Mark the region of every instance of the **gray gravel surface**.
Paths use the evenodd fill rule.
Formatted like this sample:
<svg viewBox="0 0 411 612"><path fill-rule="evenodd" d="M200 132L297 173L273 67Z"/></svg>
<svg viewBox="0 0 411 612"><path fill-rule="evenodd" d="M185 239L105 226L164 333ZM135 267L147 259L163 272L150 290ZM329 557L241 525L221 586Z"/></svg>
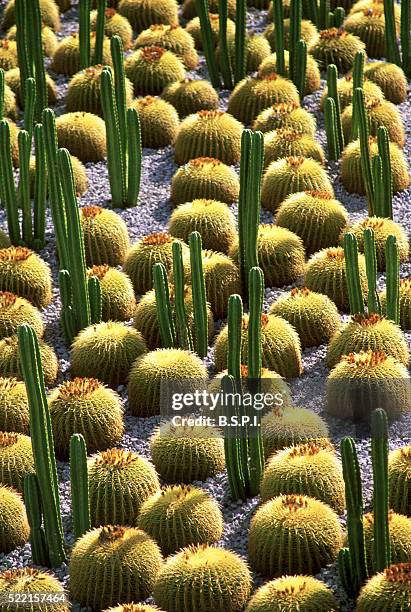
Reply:
<svg viewBox="0 0 411 612"><path fill-rule="evenodd" d="M172 209L169 200L170 181L176 169L173 159L173 147L157 150L144 149L140 205L136 208L118 211L126 222L133 242L149 233L165 229ZM247 553L247 534L250 519L259 503L258 498L242 502L231 502L225 473L198 485L208 490L221 505L225 520L225 527L221 545L236 551L245 557ZM304 373L299 379L290 382L294 404L305 406L324 416L324 387L328 371L324 362L326 346L305 349L303 357ZM149 457L148 439L158 422L159 418L137 419L127 414L127 400L125 388L119 388L120 393L124 401L126 430L121 446ZM369 443L361 430L356 429L347 422L327 418L334 439L337 443L344 435L359 435L358 448L367 505L370 501L372 478L370 467ZM58 321L60 306L58 292L55 288L53 302L43 313L47 324L46 339L56 349L60 362L60 382L68 376L69 362L69 353L62 336ZM86 164L90 190L81 198L80 204L96 204L109 207L110 195L105 162L93 164ZM338 198L349 211L351 222L363 217L367 214L365 198L348 194L339 181L339 163L327 163L327 168ZM60 462L58 466L64 526L68 543L72 542L70 511L69 465ZM411 207L411 189L394 196L395 220L401 222L410 235ZM390 426L390 444L393 449L411 442L411 418L405 418ZM30 545L27 545L7 555L0 555L0 571L9 568L30 565ZM340 585L334 563L319 574L336 593L344 611L353 609L352 602L348 601ZM317 139L326 147L323 117L318 109L321 92L305 98L304 106L316 116L318 124ZM52 224L48 218L47 231L47 245L41 254L52 266L55 284L57 288L57 269ZM407 132L407 143L404 150L409 161L411 157L411 99L400 106ZM261 31L266 25L265 13L250 9L248 18L250 30ZM63 28L60 37L76 29L77 7L74 6L63 18ZM59 100L55 110L58 115L64 112L64 98L68 79L55 76L59 87ZM281 289L266 289L265 310L280 295L291 288L285 287ZM54 572L63 583L67 585L68 571L66 564ZM195 71L196 76L207 76L203 58L200 67ZM401 266L401 276L407 276L411 273L410 263ZM225 108L228 95L224 90L221 94L221 108ZM6 229L6 222L4 212L0 210L0 227ZM272 215L263 210L262 219L266 222L272 221ZM212 374L212 349L206 360ZM381 274L378 281L382 287L384 279ZM256 576L256 585L262 582L261 577ZM407 342L411 343L411 334L407 334ZM0 6L5 5L5 0L1 0ZM74 609L81 608L74 603Z"/></svg>

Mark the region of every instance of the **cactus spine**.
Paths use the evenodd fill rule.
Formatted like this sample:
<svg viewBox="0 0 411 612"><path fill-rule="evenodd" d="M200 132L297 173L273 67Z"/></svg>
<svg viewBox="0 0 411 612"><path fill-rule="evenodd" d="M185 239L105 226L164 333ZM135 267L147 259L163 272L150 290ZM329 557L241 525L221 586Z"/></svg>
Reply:
<svg viewBox="0 0 411 612"><path fill-rule="evenodd" d="M76 539L80 538L83 534L91 528L89 497L88 475L87 466L87 455L86 444L84 438L81 434L72 434L70 441L70 470L71 492L71 500L73 527L74 534Z"/></svg>
<svg viewBox="0 0 411 612"><path fill-rule="evenodd" d="M52 567L60 566L65 559L64 541L60 505L56 464L52 431L41 363L37 337L29 325L21 325L18 332L21 367L24 380L26 386L30 412L30 427L35 467L39 485L44 515L44 526L49 558Z"/></svg>
<svg viewBox="0 0 411 612"><path fill-rule="evenodd" d="M35 565L48 566L50 562L49 558L44 530L42 526L43 514L42 509L40 488L37 476L34 474L27 474L24 479L24 497L30 530L30 542L31 546L32 560Z"/></svg>

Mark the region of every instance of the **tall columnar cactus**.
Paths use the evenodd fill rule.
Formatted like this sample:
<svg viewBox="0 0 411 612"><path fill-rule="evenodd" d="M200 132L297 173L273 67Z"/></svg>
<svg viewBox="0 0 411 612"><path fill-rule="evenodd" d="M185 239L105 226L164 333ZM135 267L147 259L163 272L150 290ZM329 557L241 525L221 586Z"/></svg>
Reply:
<svg viewBox="0 0 411 612"><path fill-rule="evenodd" d="M399 297L400 275L400 262L398 246L395 236L388 236L386 243L385 251L386 269L386 317L399 325L400 318Z"/></svg>
<svg viewBox="0 0 411 612"><path fill-rule="evenodd" d="M401 7L401 41L402 63L402 67L408 78L411 78L411 42L410 38L411 22L411 4L410 0L402 0Z"/></svg>
<svg viewBox="0 0 411 612"><path fill-rule="evenodd" d="M40 120L43 111L48 105L48 91L46 81L46 72L45 68L42 38L42 21L39 0L26 0L27 24L26 29L26 33L28 37L28 46L29 52L32 56L33 70L33 75L35 79L36 89L36 107L35 115L37 120Z"/></svg>
<svg viewBox="0 0 411 612"><path fill-rule="evenodd" d="M137 111L133 108L126 109L125 78L123 60L123 49L121 39L117 36L113 36L111 40L111 50L114 72L108 67L103 70L101 76L101 96L104 118L106 123L108 167L113 207L133 206L137 204L140 186L142 152L140 123Z"/></svg>
<svg viewBox="0 0 411 612"><path fill-rule="evenodd" d="M202 244L201 235L197 232L192 232L189 237L191 276L192 295L193 303L194 333L194 347L198 355L202 358L206 357L208 348L208 325L207 300L202 258Z"/></svg>
<svg viewBox="0 0 411 612"><path fill-rule="evenodd" d="M36 473L38 480L44 517L44 528L51 567L57 567L65 560L65 556L63 532L55 455L50 415L47 400L38 342L35 332L27 325L21 325L18 331L20 361L23 378L26 386L30 412L30 429Z"/></svg>
<svg viewBox="0 0 411 612"><path fill-rule="evenodd" d="M33 246L36 251L40 250L44 247L45 239L46 214L47 192L47 183L48 185L44 134L44 129L42 124L38 123L34 128L34 142L36 166L34 193L34 216L33 220L34 232Z"/></svg>
<svg viewBox="0 0 411 612"><path fill-rule="evenodd" d="M340 6L335 8L333 15L332 23L330 25L337 28L343 27L343 23L345 19L346 15L345 10L343 7Z"/></svg>
<svg viewBox="0 0 411 612"><path fill-rule="evenodd" d="M27 79L33 76L33 69L31 52L28 33L26 5L27 0L15 0L16 39L18 59L18 63L20 72L21 99L25 100L25 87Z"/></svg>
<svg viewBox="0 0 411 612"><path fill-rule="evenodd" d="M368 203L369 214L371 215L375 213L374 197L374 185L370 152L369 141L369 127L365 104L364 92L362 88L355 88L354 93L353 104L355 105L357 115L360 145L361 166L364 178Z"/></svg>
<svg viewBox="0 0 411 612"><path fill-rule="evenodd" d="M4 70L0 67L0 120L1 122L4 118L4 107L5 87L5 74Z"/></svg>
<svg viewBox="0 0 411 612"><path fill-rule="evenodd" d="M179 345L186 350L193 350L192 340L190 330L187 323L187 317L184 296L184 269L182 253L182 247L180 242L175 241L172 246L173 264L174 301L174 305L176 326L176 337L177 335Z"/></svg>
<svg viewBox="0 0 411 612"><path fill-rule="evenodd" d="M103 45L105 34L105 27L107 0L97 0L97 10L96 31L96 35L94 53L93 64L97 65L103 63Z"/></svg>
<svg viewBox="0 0 411 612"><path fill-rule="evenodd" d="M401 66L401 57L399 48L397 42L397 37L395 20L394 7L395 5L394 0L384 0L385 33L386 49L386 53L387 61ZM404 31L405 39L409 39L410 33L410 25L408 21L408 32ZM404 11L404 5L409 5L409 1L405 0L406 1L401 3L401 10ZM401 43L403 43L403 30L401 27ZM404 26L404 19L401 25ZM405 40L406 46L407 48L407 40ZM407 7L405 7L405 11L407 12Z"/></svg>
<svg viewBox="0 0 411 612"><path fill-rule="evenodd" d="M73 308L73 301L70 277L68 270L60 270L58 279L59 283L61 303L61 308L60 321L67 344L71 344L72 341L76 334L76 329L75 318Z"/></svg>
<svg viewBox="0 0 411 612"><path fill-rule="evenodd" d="M238 207L239 247L239 258L241 277L244 291L248 287L249 272L252 267L258 266L257 239L260 220L261 188L261 178L263 166L263 134L246 129L242 132L240 170L240 191Z"/></svg>
<svg viewBox="0 0 411 612"><path fill-rule="evenodd" d="M347 528L348 548L344 548L340 551L338 560L339 574L344 588L351 597L355 597L368 576L364 535L362 482L358 458L353 438L345 437L341 443L341 454L345 487L345 494L347 513Z"/></svg>
<svg viewBox="0 0 411 612"><path fill-rule="evenodd" d="M378 152L378 156L381 160L381 175L380 179L383 183L379 186L380 198L379 210L377 213L380 217L392 219L393 215L392 203L393 195L392 174L389 147L389 140L388 131L385 126L380 126L377 131ZM377 185L374 186L377 190Z"/></svg>
<svg viewBox="0 0 411 612"><path fill-rule="evenodd" d="M365 52L361 51L356 53L354 61L352 76L353 80L353 88L354 92L357 88L362 88L364 81ZM354 96L353 100L352 115L351 133L351 137L354 141L358 137L359 129L358 103L358 99Z"/></svg>
<svg viewBox="0 0 411 612"><path fill-rule="evenodd" d="M275 37L276 59L276 72L282 76L286 76L284 54L284 45L285 41L284 36L284 13L282 0L273 0L273 9L274 27Z"/></svg>
<svg viewBox="0 0 411 612"><path fill-rule="evenodd" d="M374 527L373 552L374 570L378 572L382 571L390 566L391 562L391 556L388 518L389 514L388 471L388 430L387 415L383 409L377 408L371 417L371 429L372 435L371 446L373 473L373 505Z"/></svg>
<svg viewBox="0 0 411 612"><path fill-rule="evenodd" d="M324 115L326 135L327 140L328 158L330 160L335 161L339 159L341 154L340 144L338 136L338 124L337 113L334 99L331 97L327 97L324 104Z"/></svg>
<svg viewBox="0 0 411 612"><path fill-rule="evenodd" d="M24 498L30 529L30 539L32 559L33 564L48 567L50 562L48 555L48 551L45 534L42 524L43 520L43 515L39 483L36 474L30 473L25 476L23 484L24 490Z"/></svg>
<svg viewBox="0 0 411 612"><path fill-rule="evenodd" d="M327 66L327 83L328 97L331 97L333 99L335 106L335 127L337 134L339 145L339 155L341 152L344 147L344 138L341 120L341 108L337 85L338 74L338 70L335 64L331 64Z"/></svg>
<svg viewBox="0 0 411 612"><path fill-rule="evenodd" d="M347 288L349 298L350 312L352 315L359 314L364 314L364 302L361 285L358 261L358 247L356 237L351 233L346 233L344 236L344 252Z"/></svg>
<svg viewBox="0 0 411 612"><path fill-rule="evenodd" d="M84 438L81 434L75 434L71 436L70 445L70 471L71 493L71 500L73 527L74 534L76 539L80 537L91 528L88 476L87 465L87 453L86 444Z"/></svg>
<svg viewBox="0 0 411 612"><path fill-rule="evenodd" d="M300 94L301 101L304 96L306 75L307 55L307 45L301 38L302 3L302 0L291 0L290 7L290 20L289 43L289 78L292 80Z"/></svg>
<svg viewBox="0 0 411 612"><path fill-rule="evenodd" d="M366 272L368 288L367 298L368 314L376 313L377 314L381 314L381 308L377 288L377 262L374 232L372 228L366 228L364 231L364 251L366 267Z"/></svg>
<svg viewBox="0 0 411 612"><path fill-rule="evenodd" d="M156 263L153 267L153 280L156 298L157 317L159 322L160 333L162 344L164 348L173 348L176 344L176 336L172 309L170 300L167 273L164 265L160 263Z"/></svg>
<svg viewBox="0 0 411 612"><path fill-rule="evenodd" d="M228 0L220 0L219 5L219 34L220 64L224 88L229 89L233 89L233 78L230 55L228 51L227 36L228 3Z"/></svg>
<svg viewBox="0 0 411 612"><path fill-rule="evenodd" d="M318 21L318 27L322 30L326 29L330 27L330 0L319 0Z"/></svg>
<svg viewBox="0 0 411 612"><path fill-rule="evenodd" d="M18 208L17 195L13 173L13 166L11 154L10 128L8 122L3 119L0 123L0 165L2 177L1 193L3 202L6 211L9 237L13 245L17 245L21 244L21 238L18 214Z"/></svg>
<svg viewBox="0 0 411 612"><path fill-rule="evenodd" d="M209 19L208 4L208 0L195 0L196 9L200 21L202 42L205 56L210 79L213 87L219 87L221 84L217 60L215 52L210 21Z"/></svg>
<svg viewBox="0 0 411 612"><path fill-rule="evenodd" d="M90 13L91 5L90 0L79 0L79 39L80 61L80 65L81 69L87 68L91 63L90 33Z"/></svg>
<svg viewBox="0 0 411 612"><path fill-rule="evenodd" d="M32 217L30 190L30 162L31 140L29 134L26 130L21 130L18 135L20 177L18 191L18 202L22 211L22 239L25 245L31 245L33 240Z"/></svg>
<svg viewBox="0 0 411 612"><path fill-rule="evenodd" d="M29 134L31 144L33 130L35 113L36 97L36 83L34 78L31 77L26 80L25 87L24 110L24 128Z"/></svg>
<svg viewBox="0 0 411 612"><path fill-rule="evenodd" d="M250 312L248 330L248 376L250 389L252 393L258 393L260 389L262 358L261 323L263 299L264 297L264 278L262 270L258 267L254 267L250 270L249 277L249 310ZM257 495L259 491L264 465L264 454L261 433L259 413L254 410L252 416L259 420L256 427L250 428L249 443L250 463L249 467L250 479L250 492L252 496Z"/></svg>
<svg viewBox="0 0 411 612"><path fill-rule="evenodd" d="M234 80L236 84L246 76L247 54L246 27L247 4L247 0L236 0L236 17L235 40L235 59Z"/></svg>

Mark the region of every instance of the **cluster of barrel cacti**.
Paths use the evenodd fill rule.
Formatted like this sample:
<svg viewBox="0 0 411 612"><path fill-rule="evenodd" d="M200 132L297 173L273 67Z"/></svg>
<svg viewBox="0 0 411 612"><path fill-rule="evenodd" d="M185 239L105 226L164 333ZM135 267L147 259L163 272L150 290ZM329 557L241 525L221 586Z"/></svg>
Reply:
<svg viewBox="0 0 411 612"><path fill-rule="evenodd" d="M411 596L411 448L403 447L388 453L388 421L411 411L409 351L403 331L411 330L411 280L400 278L400 265L409 259L409 242L404 228L395 221L394 194L409 187L404 124L396 106L406 99L411 66L410 0L343 2L287 0L185 0L180 10L175 0L78 0L78 31L59 39L60 13L71 8L70 0L10 0L4 8L0 46L0 195L8 231L0 231L0 553L8 553L30 541L31 565L54 569L68 562L68 595L51 573L30 567L0 572L0 593L52 593L62 612L69 610L69 599L89 609L121 612L330 611L340 609L334 592L314 576L330 563L337 564L341 583L360 611L409 609ZM303 349L327 344L326 414L355 421L370 421L373 480L372 512L365 514L360 468L353 438L343 438L339 460L326 420L311 410L293 406L288 382L303 373ZM171 181L168 231L149 232L132 245L121 209L143 206L143 149L171 146L177 168ZM199 483L224 471L227 475L227 492L233 502L261 496L248 533L248 559L219 546L225 525L221 507ZM174 424L167 402L169 391L198 391L221 391L235 401L217 408L218 425ZM41 312L59 293L60 327L70 354L70 373L60 376L57 353L43 338L45 327ZM164 417L149 439L149 460L128 448L123 398L130 418ZM85 164L106 161L111 201L103 206L78 204L88 188ZM366 196L368 217L354 223L334 192L333 181L323 166L330 161L347 192ZM57 460L70 462L71 537L64 531ZM315 139L317 119L304 108L304 97L321 90L327 150ZM262 35L247 31L247 5L267 11L269 24ZM266 391L278 398L278 406L250 412L241 402L243 392L255 401ZM210 81L191 78L186 72L196 69L203 52ZM265 288L289 288L265 312ZM69 80L64 101L48 70ZM253 593L253 570L269 580ZM49 249L56 249L57 273L53 279ZM377 273L385 272L385 291L379 291ZM261 206L273 221L261 224ZM229 89L226 106L218 93ZM50 611L47 597L38 609ZM45 229L50 216L53 236ZM152 595L156 606L143 603Z"/></svg>

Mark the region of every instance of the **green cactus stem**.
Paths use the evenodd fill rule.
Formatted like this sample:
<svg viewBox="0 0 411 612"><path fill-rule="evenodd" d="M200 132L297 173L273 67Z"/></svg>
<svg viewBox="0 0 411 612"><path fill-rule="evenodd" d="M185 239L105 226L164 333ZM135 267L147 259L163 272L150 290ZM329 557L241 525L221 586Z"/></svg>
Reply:
<svg viewBox="0 0 411 612"><path fill-rule="evenodd" d="M337 161L340 157L341 153L338 135L338 127L335 103L334 99L330 97L327 97L324 104L324 115L326 134L327 139L328 157L329 160Z"/></svg>
<svg viewBox="0 0 411 612"><path fill-rule="evenodd" d="M159 322L160 334L162 342L162 346L165 348L172 348L176 346L175 332L172 309L171 307L170 300L167 273L164 265L160 263L156 263L153 267L153 280L156 298L157 317Z"/></svg>
<svg viewBox="0 0 411 612"><path fill-rule="evenodd" d="M33 246L36 251L40 251L44 247L45 241L46 214L47 192L48 187L45 146L44 133L43 124L37 124L34 128L34 139L36 166L33 214L33 231L34 235Z"/></svg>
<svg viewBox="0 0 411 612"><path fill-rule="evenodd" d="M307 45L305 41L299 40L296 46L295 55L295 66L294 77L293 81L300 95L300 100L303 101L306 84L307 56Z"/></svg>
<svg viewBox="0 0 411 612"><path fill-rule="evenodd" d="M105 13L107 5L107 0L97 0L97 10L96 31L96 35L94 52L93 65L103 64L103 45L105 34L105 27L106 15Z"/></svg>
<svg viewBox="0 0 411 612"><path fill-rule="evenodd" d="M76 334L76 328L75 317L72 305L72 292L70 276L69 272L66 270L59 270L59 280L60 296L62 305L60 319L61 324L67 344L71 344Z"/></svg>
<svg viewBox="0 0 411 612"><path fill-rule="evenodd" d="M327 66L327 84L328 96L334 100L335 107L336 123L336 128L339 144L339 148L340 152L344 149L344 138L341 120L341 109L340 100L337 87L338 71L336 64L331 64Z"/></svg>
<svg viewBox="0 0 411 612"><path fill-rule="evenodd" d="M246 22L247 4L246 0L236 0L236 15L235 38L235 60L234 64L235 68L234 73L234 80L236 84L246 76L246 69L247 61Z"/></svg>
<svg viewBox="0 0 411 612"><path fill-rule="evenodd" d="M110 45L113 68L113 73L115 92L117 116L120 134L120 140L123 160L126 159L127 149L127 115L126 92L124 64L124 52L122 40L119 36L112 36ZM125 170L123 167L123 181L126 180Z"/></svg>
<svg viewBox="0 0 411 612"><path fill-rule="evenodd" d="M90 0L79 0L79 39L80 61L80 65L81 69L85 69L91 65L90 31L90 13L91 7Z"/></svg>
<svg viewBox="0 0 411 612"><path fill-rule="evenodd" d="M298 70L297 61L297 47L301 38L302 3L302 0L291 0L290 7L290 18L289 41L289 71L290 79L295 83ZM305 77L304 79L304 86L301 91L304 91L305 85Z"/></svg>
<svg viewBox="0 0 411 612"><path fill-rule="evenodd" d="M344 252L345 264L350 310L351 315L360 314L364 314L364 302L361 285L358 261L358 247L356 237L351 233L346 233L344 236Z"/></svg>
<svg viewBox="0 0 411 612"><path fill-rule="evenodd" d="M377 573L390 566L391 562L391 557L388 516L389 512L388 471L388 428L387 415L383 409L377 408L371 416L371 430L372 436L371 443L371 447L373 474L373 505L374 527L373 553L374 569Z"/></svg>
<svg viewBox="0 0 411 612"><path fill-rule="evenodd" d="M44 515L44 526L50 562L52 567L58 567L65 560L65 556L62 521L60 509L56 463L50 416L46 395L44 380L37 337L29 325L21 325L18 332L20 359L22 374L26 386L30 412L30 428L35 467L38 479Z"/></svg>
<svg viewBox="0 0 411 612"><path fill-rule="evenodd" d="M208 4L207 0L195 0L197 13L199 17L201 29L201 33L205 57L210 78L213 87L220 87L221 84L217 60L215 54L208 9Z"/></svg>
<svg viewBox="0 0 411 612"><path fill-rule="evenodd" d="M276 72L282 76L286 76L284 53L284 47L285 43L284 34L284 12L282 0L273 0L273 7L274 27L275 37L276 59Z"/></svg>
<svg viewBox="0 0 411 612"><path fill-rule="evenodd" d="M184 297L184 269L182 253L182 247L180 242L175 242L172 244L173 266L174 300L176 325L177 329L176 332L178 340L178 346L186 350L193 350L192 340L190 330L187 323L187 316Z"/></svg>
<svg viewBox="0 0 411 612"><path fill-rule="evenodd" d="M369 131L368 120L365 107L365 103L364 92L362 88L356 88L354 91L353 104L355 104L358 118L361 158L361 166L364 178L368 203L369 215L370 216L374 214L374 185L372 171L371 158L369 144Z"/></svg>
<svg viewBox="0 0 411 612"><path fill-rule="evenodd" d="M27 19L26 0L15 0L16 39L18 59L18 63L20 74L21 100L25 100L25 85L28 78L33 76L33 72L31 51L31 47L29 43L29 37L27 31Z"/></svg>
<svg viewBox="0 0 411 612"><path fill-rule="evenodd" d="M84 438L81 434L72 434L70 441L70 471L71 493L71 503L73 527L74 535L77 540L80 537L91 528L88 476L87 465L87 453L86 444Z"/></svg>
<svg viewBox="0 0 411 612"><path fill-rule="evenodd" d="M1 122L4 118L4 106L5 86L5 75L4 71L1 67L0 70L0 120Z"/></svg>
<svg viewBox="0 0 411 612"><path fill-rule="evenodd" d="M320 30L324 30L330 27L330 0L319 0L318 21L318 27Z"/></svg>
<svg viewBox="0 0 411 612"><path fill-rule="evenodd" d="M386 218L393 219L393 213L392 207L393 191L392 176L391 163L389 149L389 138L387 128L384 126L380 126L377 131L377 139L379 156L381 159L381 171L382 179L381 194L380 198L381 202L379 216Z"/></svg>
<svg viewBox="0 0 411 612"><path fill-rule="evenodd" d="M90 316L91 324L96 324L102 322L102 298L101 287L98 277L92 276L87 280L89 298L90 306Z"/></svg>
<svg viewBox="0 0 411 612"><path fill-rule="evenodd" d="M20 176L18 191L18 201L22 210L22 235L23 243L28 246L31 246L33 238L32 217L30 191L30 170L29 172L30 158L31 142L29 134L26 130L21 130L18 135L19 156Z"/></svg>
<svg viewBox="0 0 411 612"><path fill-rule="evenodd" d="M399 325L400 317L399 297L400 275L400 262L398 246L395 236L388 236L386 243L385 251L386 267L386 317Z"/></svg>
<svg viewBox="0 0 411 612"><path fill-rule="evenodd" d="M0 121L0 165L2 172L2 198L4 201L4 206L6 211L9 237L13 245L17 246L21 243L20 226L18 216L18 211L17 196L13 173L13 166L11 153L10 132L9 123L5 120Z"/></svg>
<svg viewBox="0 0 411 612"><path fill-rule="evenodd" d="M233 79L230 55L228 51L227 36L228 3L228 0L220 0L219 5L219 38L220 60L219 65L220 65L223 81L224 89L233 89Z"/></svg>
<svg viewBox="0 0 411 612"><path fill-rule="evenodd" d="M355 597L368 576L367 568L363 518L363 501L361 475L354 439L346 437L341 441L341 454L345 487L345 494L347 513L347 527L348 549L341 549L339 556L339 573L345 589L351 597Z"/></svg>
<svg viewBox="0 0 411 612"><path fill-rule="evenodd" d="M368 305L368 314L376 313L381 315L381 307L377 290L377 262L374 232L372 228L366 228L364 231L364 251L366 267L366 272L368 288L367 307Z"/></svg>
<svg viewBox="0 0 411 612"><path fill-rule="evenodd" d="M127 198L126 202L128 206L137 206L140 188L142 155L141 130L139 116L136 108L127 109L127 129L128 139L127 143L128 159L128 171Z"/></svg>
<svg viewBox="0 0 411 612"><path fill-rule="evenodd" d="M26 32L28 36L28 44L32 54L36 89L36 95L35 116L39 121L43 111L48 105L48 91L46 81L46 74L43 49L42 36L42 21L39 0L30 0L26 2L27 22Z"/></svg>
<svg viewBox="0 0 411 612"><path fill-rule="evenodd" d="M201 235L197 232L192 232L189 237L191 273L191 279L193 303L194 331L195 329L194 343L195 349L198 355L202 358L206 357L208 349L208 325L207 300L204 275L202 257L202 244Z"/></svg>
<svg viewBox="0 0 411 612"><path fill-rule="evenodd" d="M387 61L401 66L401 60L400 53L397 42L397 38L394 9L394 0L384 0L383 5L384 10L385 26L386 57ZM410 34L409 29L409 22L408 25L408 31L405 38L409 38ZM400 41L403 41L402 36Z"/></svg>
<svg viewBox="0 0 411 612"><path fill-rule="evenodd" d="M36 99L36 84L35 79L31 77L27 79L25 86L24 111L24 128L29 134L30 140L30 144L32 141L32 134L34 122Z"/></svg>
<svg viewBox="0 0 411 612"><path fill-rule="evenodd" d="M125 192L124 169L125 160L123 156L123 147L121 143L121 137L118 118L117 107L115 99L113 79L111 68L107 67L101 72L101 92L103 113L106 125L107 145L107 158L109 178L113 207L118 208L123 207L125 199Z"/></svg>
<svg viewBox="0 0 411 612"><path fill-rule="evenodd" d="M408 78L411 78L411 46L410 35L411 13L411 4L410 0L403 0L401 4L401 15L400 34L402 57L402 67L404 72Z"/></svg>
<svg viewBox="0 0 411 612"><path fill-rule="evenodd" d="M353 82L353 92L358 88L363 88L364 79L365 51L358 51L355 56L352 74ZM358 138L359 130L358 101L358 97L357 99L354 95L353 102L352 118L351 135L351 139L354 140Z"/></svg>
<svg viewBox="0 0 411 612"><path fill-rule="evenodd" d="M24 481L24 498L30 530L30 536L31 552L33 564L47 567L50 563L44 530L42 526L43 516L40 489L38 479L34 473L30 473L25 476Z"/></svg>
<svg viewBox="0 0 411 612"><path fill-rule="evenodd" d="M343 7L339 6L334 10L333 16L333 20L332 27L334 27L338 28L343 27L343 23L345 19L346 15L345 9Z"/></svg>

